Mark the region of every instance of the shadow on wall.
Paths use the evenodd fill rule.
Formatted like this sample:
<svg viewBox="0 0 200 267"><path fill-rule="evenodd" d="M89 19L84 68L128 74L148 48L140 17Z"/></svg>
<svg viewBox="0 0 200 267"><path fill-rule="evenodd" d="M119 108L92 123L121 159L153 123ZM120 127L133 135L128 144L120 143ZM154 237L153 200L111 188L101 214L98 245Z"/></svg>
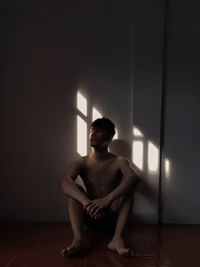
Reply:
<svg viewBox="0 0 200 267"><path fill-rule="evenodd" d="M152 207L152 208L155 207L155 204L157 200L157 192L146 182L144 177L143 175L134 164L131 164L138 175L140 179L138 185L137 183L136 189L134 193L134 197L136 193L137 193L141 194ZM132 151L130 145L124 140L118 139L112 141L109 147L110 151L111 152L115 154L120 155L128 159L131 159L132 153ZM134 214L130 219L132 223L136 224L140 224L142 222L139 217Z"/></svg>
<svg viewBox="0 0 200 267"><path fill-rule="evenodd" d="M122 155L131 160L141 172L147 172L151 175L158 174L159 168L159 150L157 146L151 141L145 138L144 134L140 130L140 129L134 126L132 132L132 138L133 136L132 145L132 151L128 148L128 144L126 141L122 140L119 141L119 134L117 129L112 142L109 147L114 153ZM93 106L89 105L86 97L79 91L77 91L77 101L76 105L77 113L77 152L82 156L86 155L90 149L87 142L88 138L88 127L90 123L88 123L102 117L102 114ZM169 172L169 160L165 158L165 169L166 173Z"/></svg>
<svg viewBox="0 0 200 267"><path fill-rule="evenodd" d="M112 152L112 153L120 155L128 159L131 159L131 150L130 146L127 141L121 139L118 139L114 140L110 143L109 148L110 152Z"/></svg>
<svg viewBox="0 0 200 267"><path fill-rule="evenodd" d="M153 212L153 210L156 212L158 204L159 173L159 168L160 162L159 151L158 147L151 141L146 138L140 129L134 126L132 130L132 148L128 142L122 139L119 139L120 131L120 127L118 132L116 128L116 133L112 141L109 146L109 151L115 154L120 155L128 159L136 172L140 178L140 181L135 192L140 194ZM93 106L88 105L87 99L81 91L77 91L77 101L76 106L77 116L77 152L80 156L84 156L89 153L91 149L87 141L88 139L88 129L90 122L102 117L102 114ZM168 178L169 176L170 167L168 159L164 159L164 166L163 170ZM76 182L83 184L80 177L78 177ZM139 217L136 221L140 222Z"/></svg>

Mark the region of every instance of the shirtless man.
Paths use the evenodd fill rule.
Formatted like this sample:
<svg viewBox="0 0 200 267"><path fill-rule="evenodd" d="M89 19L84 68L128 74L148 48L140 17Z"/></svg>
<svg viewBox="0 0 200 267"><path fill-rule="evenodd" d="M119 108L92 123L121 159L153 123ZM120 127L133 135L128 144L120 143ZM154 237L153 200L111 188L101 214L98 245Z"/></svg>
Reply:
<svg viewBox="0 0 200 267"><path fill-rule="evenodd" d="M61 189L68 197L68 213L74 235L74 239L70 247L64 248L61 252L63 256L69 256L77 253L84 249L83 231L84 217L85 213L91 220L102 222L106 219L106 214L111 213L116 214L116 222L114 234L112 239L108 245L109 249L114 250L119 254L125 256L134 256L133 251L125 246L123 236L122 236L128 217L132 210L133 198L133 191L138 180L138 176L131 166L128 160L121 156L113 154L108 151L108 147L115 133L115 125L107 118L96 119L91 125L89 132L89 141L93 151L88 155L80 158L71 162L68 172L63 176L60 182ZM87 191L86 191L79 185L74 182L77 176L79 174L83 181Z"/></svg>

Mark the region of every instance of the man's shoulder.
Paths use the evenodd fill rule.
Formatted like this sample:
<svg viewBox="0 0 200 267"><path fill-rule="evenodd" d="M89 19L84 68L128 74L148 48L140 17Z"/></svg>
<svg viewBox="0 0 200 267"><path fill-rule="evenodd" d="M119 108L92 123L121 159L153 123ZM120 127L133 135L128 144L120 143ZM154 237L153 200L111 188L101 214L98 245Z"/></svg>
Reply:
<svg viewBox="0 0 200 267"><path fill-rule="evenodd" d="M130 161L126 158L120 155L114 154L114 164L119 167L123 165L130 165Z"/></svg>
<svg viewBox="0 0 200 267"><path fill-rule="evenodd" d="M126 163L130 163L130 162L127 158L120 155L115 155L117 156L116 159L118 162Z"/></svg>
<svg viewBox="0 0 200 267"><path fill-rule="evenodd" d="M136 175L138 176L138 172L133 165L131 161L127 158L119 155L118 160L119 165L117 166L119 166L126 169L129 168L127 169L132 169L132 170L135 174Z"/></svg>
<svg viewBox="0 0 200 267"><path fill-rule="evenodd" d="M82 156L78 158L71 160L70 164L73 165L79 166L80 167L86 164L87 158L88 160L88 155L84 156Z"/></svg>

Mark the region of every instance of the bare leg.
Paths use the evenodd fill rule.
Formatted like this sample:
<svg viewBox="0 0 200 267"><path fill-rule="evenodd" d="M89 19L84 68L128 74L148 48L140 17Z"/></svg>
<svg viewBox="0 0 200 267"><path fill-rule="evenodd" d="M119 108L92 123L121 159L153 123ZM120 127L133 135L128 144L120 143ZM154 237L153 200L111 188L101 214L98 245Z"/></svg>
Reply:
<svg viewBox="0 0 200 267"><path fill-rule="evenodd" d="M62 249L61 253L62 253L63 256L70 256L78 253L83 250L88 246L83 238L83 235L84 227L83 216L84 210L82 205L77 201L69 197L68 198L68 206L67 204L68 210L68 214L72 228L74 236L74 238L71 245L69 247ZM79 185L77 185L82 192L86 194L85 190ZM99 219L101 218L100 214L98 214L95 218L95 219Z"/></svg>
<svg viewBox="0 0 200 267"><path fill-rule="evenodd" d="M84 248L83 241L83 209L80 203L77 201L71 198L68 198L68 213L72 228L74 236L71 246L68 247L63 249L62 250L61 252L63 256L70 256L79 252Z"/></svg>
<svg viewBox="0 0 200 267"><path fill-rule="evenodd" d="M133 195L127 195L119 202L121 202L119 208L118 206L118 210L116 210L116 205L111 205L111 209L116 212L117 211L118 212L118 216L116 226L115 232L113 237L111 241L108 245L108 248L112 250L114 250L118 252L118 254L125 256L134 256L134 252L129 248L126 248L125 243L124 245L124 240L122 236L123 234L123 230L124 230L129 216L132 209L133 203Z"/></svg>
<svg viewBox="0 0 200 267"><path fill-rule="evenodd" d="M83 238L83 208L81 204L77 201L69 197L68 198L67 206L68 210L68 214L72 228L74 236L74 238L71 245L69 247L62 249L61 253L62 253L63 256L71 256L72 254L76 254L85 248L85 246ZM82 192L86 194L85 190L79 185L77 185Z"/></svg>

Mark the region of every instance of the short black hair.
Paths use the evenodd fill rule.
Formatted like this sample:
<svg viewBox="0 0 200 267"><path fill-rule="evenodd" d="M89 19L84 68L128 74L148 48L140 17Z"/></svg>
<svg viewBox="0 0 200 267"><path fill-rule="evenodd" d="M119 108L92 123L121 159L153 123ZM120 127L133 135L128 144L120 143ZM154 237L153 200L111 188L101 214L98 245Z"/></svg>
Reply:
<svg viewBox="0 0 200 267"><path fill-rule="evenodd" d="M109 119L104 117L103 118L99 118L92 122L91 127L90 125L90 129L92 126L95 127L105 130L105 132L113 137L115 134L115 127L114 123Z"/></svg>

